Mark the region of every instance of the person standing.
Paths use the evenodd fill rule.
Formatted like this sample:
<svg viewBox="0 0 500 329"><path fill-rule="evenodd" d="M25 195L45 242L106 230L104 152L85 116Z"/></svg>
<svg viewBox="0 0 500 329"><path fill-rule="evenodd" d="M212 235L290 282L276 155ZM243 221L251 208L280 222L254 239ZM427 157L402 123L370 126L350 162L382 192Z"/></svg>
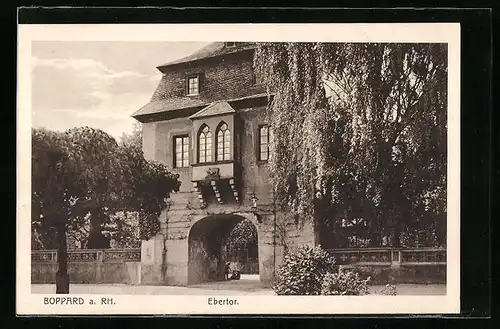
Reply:
<svg viewBox="0 0 500 329"><path fill-rule="evenodd" d="M224 275L225 280L229 280L230 268L231 263L230 262L226 262L225 266L225 270Z"/></svg>

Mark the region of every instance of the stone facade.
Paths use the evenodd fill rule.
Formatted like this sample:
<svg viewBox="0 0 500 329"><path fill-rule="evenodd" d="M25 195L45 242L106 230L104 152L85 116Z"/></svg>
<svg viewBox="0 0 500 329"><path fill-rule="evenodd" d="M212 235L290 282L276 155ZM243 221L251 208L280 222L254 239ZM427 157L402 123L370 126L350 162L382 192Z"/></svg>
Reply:
<svg viewBox="0 0 500 329"><path fill-rule="evenodd" d="M172 194L168 208L160 215L161 233L142 245L142 284L186 285L220 278L210 273L224 262L221 242L238 221L248 219L256 226L258 235L259 271L262 284L269 284L275 270L282 260L284 249L304 244L315 244L315 235L313 226L298 228L288 220L288 215L275 211L270 191L267 162L259 160L259 127L266 125L265 111L269 96L262 93L262 86L258 85L252 71L253 49L247 45L228 48L224 43L214 43L185 60L159 67L164 75L150 102L133 116L143 123L143 146L145 158L162 162L178 174L181 182L180 191ZM230 132L229 158L217 162L217 128L225 122ZM178 169L175 164L175 136L188 136L189 165ZM206 126L211 130L212 156L211 161L199 162L200 130ZM187 95L188 77L199 76L199 94L192 96ZM257 208L252 204L251 195L257 198Z"/></svg>

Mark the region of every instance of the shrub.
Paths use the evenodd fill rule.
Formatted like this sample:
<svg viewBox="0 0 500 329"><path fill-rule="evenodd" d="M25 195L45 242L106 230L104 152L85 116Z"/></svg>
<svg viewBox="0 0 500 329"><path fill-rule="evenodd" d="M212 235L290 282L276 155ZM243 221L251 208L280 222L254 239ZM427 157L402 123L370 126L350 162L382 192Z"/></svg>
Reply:
<svg viewBox="0 0 500 329"><path fill-rule="evenodd" d="M348 270L339 269L338 273L330 273L326 274L322 282L321 295L364 295L369 294L368 289L368 282L370 279L370 277L364 280L360 278L358 273Z"/></svg>
<svg viewBox="0 0 500 329"><path fill-rule="evenodd" d="M333 266L335 263L335 259L320 247L302 246L285 255L283 263L276 272L273 285L273 289L277 295L319 295L321 292L321 286L324 276L329 272L333 270Z"/></svg>
<svg viewBox="0 0 500 329"><path fill-rule="evenodd" d="M393 295L393 296L398 294L397 292L397 288L396 286L391 284L387 284L381 291L381 294L386 295Z"/></svg>

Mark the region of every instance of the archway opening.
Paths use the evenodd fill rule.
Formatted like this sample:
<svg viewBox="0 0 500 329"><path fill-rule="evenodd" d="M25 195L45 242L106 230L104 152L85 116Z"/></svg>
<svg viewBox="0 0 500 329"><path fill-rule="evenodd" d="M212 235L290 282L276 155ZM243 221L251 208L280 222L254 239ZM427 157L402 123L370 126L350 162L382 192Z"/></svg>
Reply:
<svg viewBox="0 0 500 329"><path fill-rule="evenodd" d="M211 215L200 220L193 225L190 231L188 242L189 247L188 268L188 284L195 284L207 282L224 281L226 264L230 263L231 269L238 269L243 274L249 274L258 277L259 270L258 245L257 229L251 221L240 216L234 215Z"/></svg>

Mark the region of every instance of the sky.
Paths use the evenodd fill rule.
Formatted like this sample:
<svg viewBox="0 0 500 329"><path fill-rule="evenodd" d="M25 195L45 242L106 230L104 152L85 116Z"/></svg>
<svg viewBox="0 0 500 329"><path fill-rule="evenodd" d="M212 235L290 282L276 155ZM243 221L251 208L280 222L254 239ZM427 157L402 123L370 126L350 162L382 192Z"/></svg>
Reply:
<svg viewBox="0 0 500 329"><path fill-rule="evenodd" d="M125 133L131 132L136 121L130 116L149 101L161 78L161 73L155 68L162 64L181 58L194 52L209 43L196 42L103 42L33 41L32 46L32 127L42 127L52 130L63 131L70 128L82 126L89 126L103 130L118 139Z"/></svg>

